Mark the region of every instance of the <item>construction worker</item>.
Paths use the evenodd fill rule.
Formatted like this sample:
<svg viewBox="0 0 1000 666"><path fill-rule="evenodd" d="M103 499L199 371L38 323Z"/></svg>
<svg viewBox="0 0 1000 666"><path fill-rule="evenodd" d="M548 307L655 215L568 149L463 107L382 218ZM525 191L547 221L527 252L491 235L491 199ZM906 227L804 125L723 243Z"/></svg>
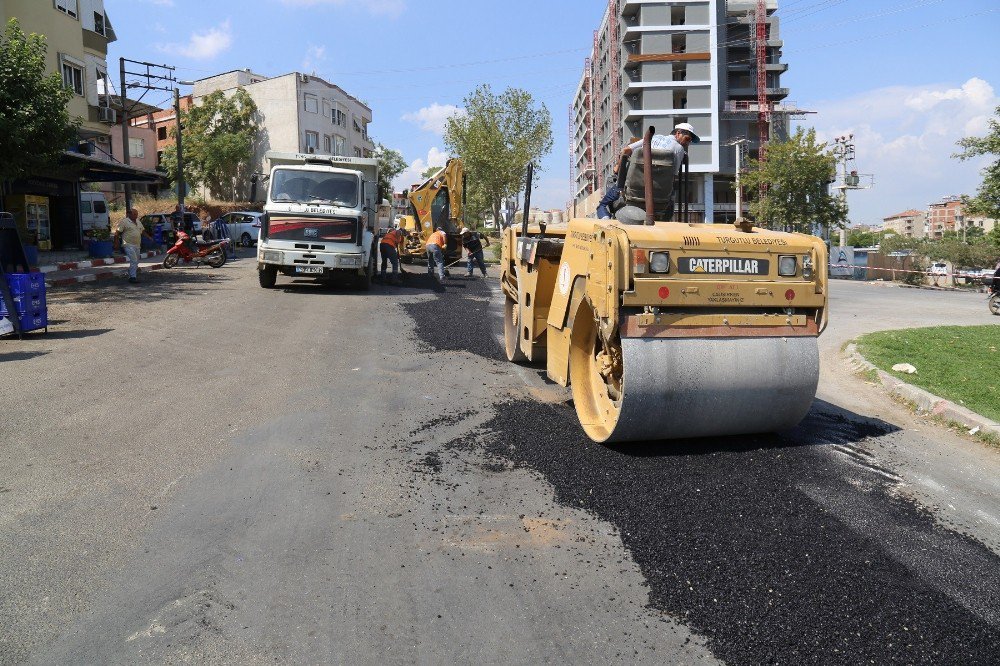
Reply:
<svg viewBox="0 0 1000 666"><path fill-rule="evenodd" d="M399 261L399 250L405 243L405 232L398 228L393 228L384 235L380 241L381 266L381 270L380 274L383 281L386 277L387 263L391 262L392 266L392 282L398 281Z"/></svg>
<svg viewBox="0 0 1000 666"><path fill-rule="evenodd" d="M445 233L439 226L429 237L426 244L427 268L428 275L432 273L436 263L438 280L443 282L444 278L444 251L447 247L447 238Z"/></svg>
<svg viewBox="0 0 1000 666"><path fill-rule="evenodd" d="M474 266L478 264L483 277L487 277L486 266L484 260L483 239L489 246L489 240L485 237L481 237L477 232L473 232L464 226L461 231L462 242L468 253L467 262L467 277L470 278L474 275Z"/></svg>

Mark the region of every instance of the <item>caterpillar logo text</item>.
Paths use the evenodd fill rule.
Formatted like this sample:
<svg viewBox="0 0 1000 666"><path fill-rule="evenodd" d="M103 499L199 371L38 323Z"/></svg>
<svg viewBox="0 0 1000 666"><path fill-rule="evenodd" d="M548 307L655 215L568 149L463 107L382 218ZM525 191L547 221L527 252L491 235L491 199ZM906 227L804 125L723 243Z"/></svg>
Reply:
<svg viewBox="0 0 1000 666"><path fill-rule="evenodd" d="M678 263L679 273L694 274L700 273L711 274L756 275L767 275L769 271L769 261L762 259L713 258L682 257Z"/></svg>

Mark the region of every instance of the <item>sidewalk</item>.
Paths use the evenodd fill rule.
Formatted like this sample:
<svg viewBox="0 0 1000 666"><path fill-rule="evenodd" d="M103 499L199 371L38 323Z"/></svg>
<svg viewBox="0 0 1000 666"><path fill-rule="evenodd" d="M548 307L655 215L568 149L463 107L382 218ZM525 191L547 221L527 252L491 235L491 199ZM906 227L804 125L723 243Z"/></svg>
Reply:
<svg viewBox="0 0 1000 666"><path fill-rule="evenodd" d="M987 417L977 414L966 408L951 401L932 394L925 390L906 383L894 376L875 367L858 352L855 344L851 343L846 347L845 352L849 361L856 369L868 371L874 370L880 383L889 393L915 405L918 410L961 424L971 431L994 434L1000 436L1000 425Z"/></svg>
<svg viewBox="0 0 1000 666"><path fill-rule="evenodd" d="M128 271L128 260L122 256L111 259L76 262L45 267L40 267L40 271L44 273L47 288L66 286L83 282L90 282L125 277ZM139 270L144 272L161 269L163 255L155 252L148 252L140 254Z"/></svg>

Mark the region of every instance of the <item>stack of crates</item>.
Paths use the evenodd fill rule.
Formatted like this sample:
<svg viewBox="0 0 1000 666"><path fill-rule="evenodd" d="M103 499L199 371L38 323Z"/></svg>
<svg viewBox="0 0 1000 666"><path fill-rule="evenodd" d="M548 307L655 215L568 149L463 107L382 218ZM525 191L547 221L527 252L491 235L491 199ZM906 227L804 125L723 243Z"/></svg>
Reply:
<svg viewBox="0 0 1000 666"><path fill-rule="evenodd" d="M7 273L5 277L10 289L15 305L16 317L20 323L21 333L39 329L47 329L47 311L44 273ZM8 313L4 299L0 297L0 315L13 319Z"/></svg>

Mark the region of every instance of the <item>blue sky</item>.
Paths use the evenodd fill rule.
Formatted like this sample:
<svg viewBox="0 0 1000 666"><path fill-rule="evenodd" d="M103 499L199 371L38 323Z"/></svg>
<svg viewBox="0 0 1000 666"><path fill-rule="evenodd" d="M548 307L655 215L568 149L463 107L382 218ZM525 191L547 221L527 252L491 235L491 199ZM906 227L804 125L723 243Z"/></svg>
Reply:
<svg viewBox="0 0 1000 666"><path fill-rule="evenodd" d="M369 103L375 118L370 130L377 140L400 151L413 168L400 182L407 182L428 164L444 163L441 123L479 83L490 83L497 91L511 85L527 89L552 112L555 142L532 202L547 208L562 207L570 197L567 113L592 37L606 6L605 0L508 0L501 2L469 0L106 0L106 9L119 37L109 51L109 70L116 71L118 56L177 66L179 79L193 79L245 66L268 76L295 71L314 72ZM858 171L875 174L875 189L851 193L852 221L870 223L906 208L920 208L941 195L972 192L978 182L977 164L963 164L949 158L958 137L985 132L985 122L1000 102L1000 4L994 0L789 0L779 3L787 71L782 80L799 106L820 112L801 122L827 138L853 131L858 142Z"/></svg>

